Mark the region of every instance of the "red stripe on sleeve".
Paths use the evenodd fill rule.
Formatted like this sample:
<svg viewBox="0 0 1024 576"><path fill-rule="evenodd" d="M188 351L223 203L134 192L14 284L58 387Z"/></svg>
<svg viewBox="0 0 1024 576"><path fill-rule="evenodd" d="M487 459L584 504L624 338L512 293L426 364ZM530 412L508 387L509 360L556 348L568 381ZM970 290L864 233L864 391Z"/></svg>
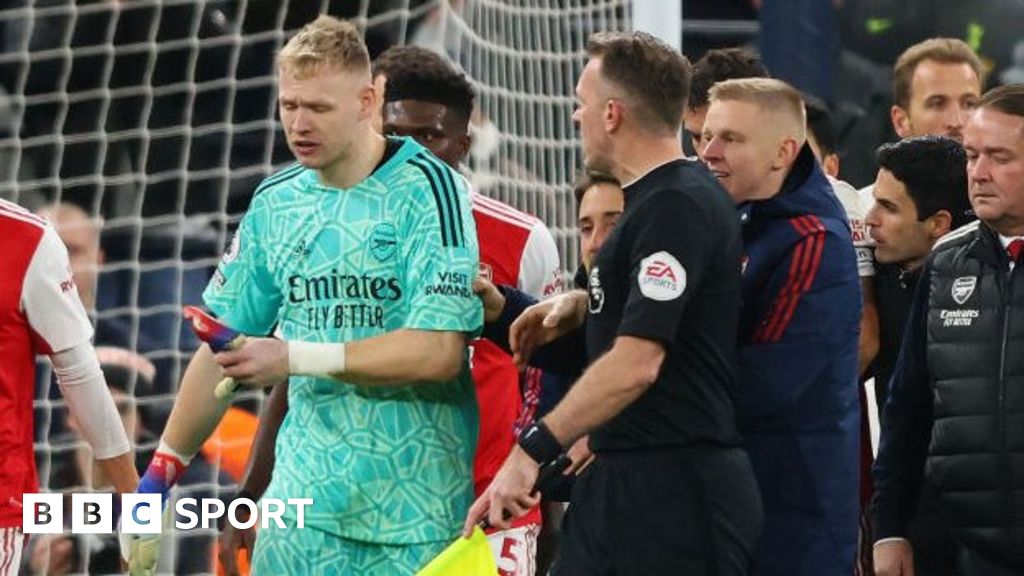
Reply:
<svg viewBox="0 0 1024 576"><path fill-rule="evenodd" d="M825 245L824 226L816 216L803 216L789 220L791 224L803 238L795 248L786 283L777 296L769 318L755 334L754 342L774 342L779 341L791 322L802 295L810 290L820 268Z"/></svg>
<svg viewBox="0 0 1024 576"><path fill-rule="evenodd" d="M754 342L761 342L765 340L772 327L775 323L789 294L794 291L797 284L799 267L802 260L805 249L804 243L800 242L794 249L786 282L777 294L775 300L768 310L768 314L755 334L754 338Z"/></svg>

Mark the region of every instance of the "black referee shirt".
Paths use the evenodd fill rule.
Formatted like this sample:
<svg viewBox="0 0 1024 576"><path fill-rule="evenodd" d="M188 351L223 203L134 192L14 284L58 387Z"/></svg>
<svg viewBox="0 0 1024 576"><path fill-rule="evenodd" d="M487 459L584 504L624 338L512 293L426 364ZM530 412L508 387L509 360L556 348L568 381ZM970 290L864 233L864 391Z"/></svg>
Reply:
<svg viewBox="0 0 1024 576"><path fill-rule="evenodd" d="M680 159L660 166L624 189L625 203L624 214L598 254L588 279L589 315L586 324L587 353L592 361L611 348L616 336L627 335L662 342L667 354L655 383L642 396L590 436L594 452L646 450L703 443L738 445L732 397L735 376L737 325L740 307L741 237L735 206L727 193L704 167L692 161Z"/></svg>

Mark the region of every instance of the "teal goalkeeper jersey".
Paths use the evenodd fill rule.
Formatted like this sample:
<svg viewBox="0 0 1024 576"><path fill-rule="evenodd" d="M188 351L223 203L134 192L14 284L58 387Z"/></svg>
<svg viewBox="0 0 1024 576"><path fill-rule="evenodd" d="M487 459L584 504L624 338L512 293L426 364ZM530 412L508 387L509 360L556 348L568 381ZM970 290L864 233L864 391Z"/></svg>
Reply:
<svg viewBox="0 0 1024 576"><path fill-rule="evenodd" d="M250 206L203 297L207 306L229 326L248 334L266 335L276 328L285 339L318 342L348 342L402 329L462 332L473 338L482 326L482 306L470 287L478 268L478 248L467 188L461 177L412 140L402 138L399 149L366 179L352 188L342 190L321 185L316 172L296 165L272 175L259 186ZM355 540L393 544L411 544L450 539L458 532L472 499L472 464L477 435L477 408L467 360L459 377L451 381L389 387L367 387L322 378L291 376L288 413L277 438L275 470L266 498L314 498L304 517L306 526Z"/></svg>

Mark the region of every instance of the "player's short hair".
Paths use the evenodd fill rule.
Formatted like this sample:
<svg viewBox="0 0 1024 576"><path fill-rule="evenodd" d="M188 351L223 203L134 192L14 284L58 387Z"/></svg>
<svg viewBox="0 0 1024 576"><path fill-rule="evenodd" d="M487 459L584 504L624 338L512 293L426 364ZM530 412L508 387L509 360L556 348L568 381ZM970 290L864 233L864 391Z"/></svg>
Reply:
<svg viewBox="0 0 1024 576"><path fill-rule="evenodd" d="M967 64L974 72L978 79L980 85L983 79L983 69L980 59L971 47L962 40L953 38L932 38L911 46L900 55L894 65L892 86L894 103L904 109L909 108L913 75L921 62L928 60L949 64Z"/></svg>
<svg viewBox="0 0 1024 576"><path fill-rule="evenodd" d="M390 70L399 64L402 60L415 54L420 50L424 50L423 48L411 45L404 45L400 46L392 46L380 53L371 63L371 73L374 78L380 75L390 77Z"/></svg>
<svg viewBox="0 0 1024 576"><path fill-rule="evenodd" d="M309 74L322 65L330 65L344 71L362 72L369 70L369 54L361 33L352 23L327 15L321 15L315 20L307 24L284 45L278 54L277 61L278 66L291 68L301 74Z"/></svg>
<svg viewBox="0 0 1024 576"><path fill-rule="evenodd" d="M728 80L716 84L709 90L709 99L711 103L718 101L740 101L756 104L767 113L781 113L787 115L798 130L796 136L802 140L806 138L806 118L803 98L800 92L788 84L780 80L768 78L744 78Z"/></svg>
<svg viewBox="0 0 1024 576"><path fill-rule="evenodd" d="M654 129L678 132L690 83L691 65L685 56L650 34L639 32L601 32L590 36L587 45L587 54L593 58L601 58L602 77L609 81L632 99L630 110L643 126Z"/></svg>
<svg viewBox="0 0 1024 576"><path fill-rule="evenodd" d="M586 193L593 187L600 184L609 184L617 187L621 187L620 182L613 176L598 171L584 170L577 178L573 186L573 192L578 210Z"/></svg>
<svg viewBox="0 0 1024 576"><path fill-rule="evenodd" d="M808 136L813 137L823 157L837 152L838 140L831 112L827 104L822 100L812 95L804 94L804 101Z"/></svg>
<svg viewBox="0 0 1024 576"><path fill-rule="evenodd" d="M973 219L967 191L967 162L965 150L959 142L943 136L921 136L884 144L876 151L876 158L879 166L890 172L904 185L918 212L918 220L922 221L941 210L947 210L952 216L951 229L955 229Z"/></svg>
<svg viewBox="0 0 1024 576"><path fill-rule="evenodd" d="M991 89L982 96L977 106L978 109L992 109L1005 114L1016 116L1024 118L1024 84L1008 84Z"/></svg>
<svg viewBox="0 0 1024 576"><path fill-rule="evenodd" d="M373 69L374 75L382 75L387 78L384 101L389 102L404 100L413 100L440 104L455 112L468 122L472 112L475 95L473 87L468 78L444 57L431 50L416 46L391 47L380 55L374 63Z"/></svg>
<svg viewBox="0 0 1024 576"><path fill-rule="evenodd" d="M769 77L769 73L758 55L746 49L740 48L711 49L693 65L692 77L687 102L687 107L692 110L698 109L708 105L708 93L713 85L724 80L755 77Z"/></svg>

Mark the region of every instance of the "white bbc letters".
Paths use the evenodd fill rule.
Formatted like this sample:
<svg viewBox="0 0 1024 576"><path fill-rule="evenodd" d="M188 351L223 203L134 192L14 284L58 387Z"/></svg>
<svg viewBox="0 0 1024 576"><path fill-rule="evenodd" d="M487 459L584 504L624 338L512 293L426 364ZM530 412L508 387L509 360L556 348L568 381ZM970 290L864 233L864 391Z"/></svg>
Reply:
<svg viewBox="0 0 1024 576"><path fill-rule="evenodd" d="M213 498L182 498L176 501L172 511L178 518L174 525L179 531L211 527L215 520L226 515L229 523L238 529L247 529L259 523L265 529L272 521L279 527L284 528L283 516L292 507L296 528L304 528L306 507L313 507L312 498L262 499L257 503L249 499L237 498L226 507L221 500ZM71 494L70 533L110 534L114 532L115 509L112 495L99 493ZM121 494L120 532L126 534L160 534L163 529L164 507L159 494ZM28 534L57 534L65 532L64 515L65 494L30 494L23 494L23 533Z"/></svg>
<svg viewBox="0 0 1024 576"><path fill-rule="evenodd" d="M63 532L63 494L24 494L22 499L23 509L23 533L28 534L58 534Z"/></svg>
<svg viewBox="0 0 1024 576"><path fill-rule="evenodd" d="M122 507L121 532L127 534L161 534L161 523L162 509L161 496L157 494L140 494L132 493L122 495Z"/></svg>
<svg viewBox="0 0 1024 576"><path fill-rule="evenodd" d="M99 493L72 494L72 508L71 513L72 523L71 528L73 533L110 534L113 529L113 514L112 495Z"/></svg>

